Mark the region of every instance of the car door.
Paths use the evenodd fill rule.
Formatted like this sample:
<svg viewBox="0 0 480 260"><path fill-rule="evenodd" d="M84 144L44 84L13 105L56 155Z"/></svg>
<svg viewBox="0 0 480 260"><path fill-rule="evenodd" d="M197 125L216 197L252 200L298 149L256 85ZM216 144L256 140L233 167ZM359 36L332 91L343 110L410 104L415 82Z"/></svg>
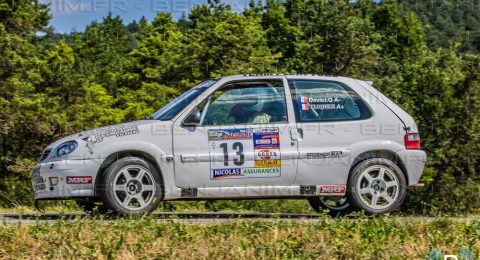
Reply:
<svg viewBox="0 0 480 260"><path fill-rule="evenodd" d="M174 122L173 138L175 161L175 182L177 187L220 187L280 185L288 185L294 182L296 171L296 160L298 156L296 142L292 142L290 135L291 129L296 127L293 117L292 105L285 97L290 94L284 77L234 80L220 82L201 98ZM199 114L200 120L196 126L185 125L185 120L193 114Z"/></svg>
<svg viewBox="0 0 480 260"><path fill-rule="evenodd" d="M301 78L288 80L292 96L299 135L298 148L299 152L298 171L296 185L326 185L327 190L340 191L345 192L344 188L340 189L331 189L333 185L342 185L346 184L351 163L351 145L372 138L362 134L362 124L371 122L372 112L365 102L346 84L339 81ZM321 186L320 193L330 193L323 192Z"/></svg>

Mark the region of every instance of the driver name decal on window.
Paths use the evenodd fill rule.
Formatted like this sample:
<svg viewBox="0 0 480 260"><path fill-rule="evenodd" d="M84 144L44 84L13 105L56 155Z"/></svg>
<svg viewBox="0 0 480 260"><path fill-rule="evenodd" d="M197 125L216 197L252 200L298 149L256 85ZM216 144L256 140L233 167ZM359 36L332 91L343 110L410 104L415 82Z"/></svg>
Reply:
<svg viewBox="0 0 480 260"><path fill-rule="evenodd" d="M220 129L208 131L209 141L209 149L211 160L211 179L240 178L269 177L279 177L281 165L279 134L278 128L263 128L261 129Z"/></svg>
<svg viewBox="0 0 480 260"><path fill-rule="evenodd" d="M356 93L343 84L331 81L313 80L295 80L290 82L290 87L292 91L292 98L295 104L295 111L298 121L305 122L341 121L366 119L371 117L371 113L366 105Z"/></svg>
<svg viewBox="0 0 480 260"><path fill-rule="evenodd" d="M317 98L313 97L301 96L298 99L299 110L308 110L312 109L317 110L325 110L344 109L344 106L340 104L341 101L342 100L336 97L321 97Z"/></svg>

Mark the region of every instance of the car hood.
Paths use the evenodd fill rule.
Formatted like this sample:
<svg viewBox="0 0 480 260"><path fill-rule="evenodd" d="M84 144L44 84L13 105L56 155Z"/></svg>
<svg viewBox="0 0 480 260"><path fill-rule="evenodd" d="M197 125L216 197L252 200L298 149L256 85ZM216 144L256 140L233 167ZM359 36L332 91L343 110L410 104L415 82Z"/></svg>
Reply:
<svg viewBox="0 0 480 260"><path fill-rule="evenodd" d="M107 131L112 129L123 128L134 126L137 126L147 124L159 123L162 121L152 120L137 120L139 121L135 121L124 123L112 125L107 126L88 130L73 134L62 138L52 143L45 148L48 149L53 149L59 145L67 141L76 140L87 138L91 135L96 133L99 132Z"/></svg>

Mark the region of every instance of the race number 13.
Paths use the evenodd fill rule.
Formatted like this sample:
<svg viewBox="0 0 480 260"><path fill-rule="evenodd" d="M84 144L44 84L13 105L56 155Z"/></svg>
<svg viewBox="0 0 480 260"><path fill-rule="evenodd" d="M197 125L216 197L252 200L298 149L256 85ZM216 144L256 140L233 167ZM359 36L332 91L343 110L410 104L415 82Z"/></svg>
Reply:
<svg viewBox="0 0 480 260"><path fill-rule="evenodd" d="M245 158L243 146L244 145L240 142L234 142L232 145L231 149L236 153L236 155L233 159L233 164L237 166L241 166L244 164ZM222 143L219 145L221 149L222 147L223 153L223 160L224 166L229 166L229 144L227 143Z"/></svg>

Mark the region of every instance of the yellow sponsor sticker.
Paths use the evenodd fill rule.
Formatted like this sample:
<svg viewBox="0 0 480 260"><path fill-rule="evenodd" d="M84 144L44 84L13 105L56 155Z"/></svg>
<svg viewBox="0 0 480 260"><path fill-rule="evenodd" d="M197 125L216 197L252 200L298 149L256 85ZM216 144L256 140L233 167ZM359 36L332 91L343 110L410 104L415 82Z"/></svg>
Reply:
<svg viewBox="0 0 480 260"><path fill-rule="evenodd" d="M265 168L276 167L280 167L281 163L280 160L256 160L255 163L255 168Z"/></svg>

